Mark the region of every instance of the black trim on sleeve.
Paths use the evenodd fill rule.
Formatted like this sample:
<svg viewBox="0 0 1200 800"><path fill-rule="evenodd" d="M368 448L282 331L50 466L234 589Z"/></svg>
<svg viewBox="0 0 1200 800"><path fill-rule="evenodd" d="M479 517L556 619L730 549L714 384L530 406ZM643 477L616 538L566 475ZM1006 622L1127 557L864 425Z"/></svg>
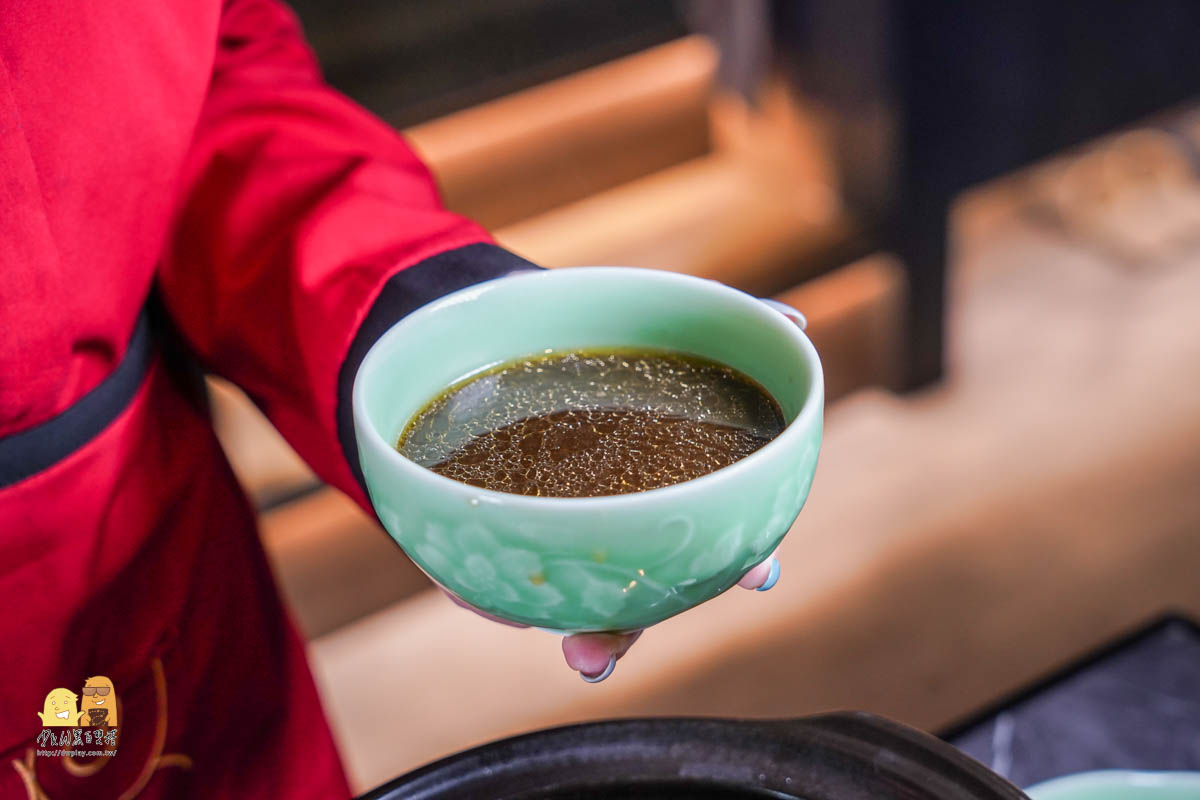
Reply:
<svg viewBox="0 0 1200 800"><path fill-rule="evenodd" d="M370 348L388 329L408 314L431 301L457 290L516 271L542 268L493 244L476 243L437 254L397 273L387 281L356 334L339 373L337 429L346 459L356 480L362 485L363 478L359 462L352 412L352 389L359 366Z"/></svg>

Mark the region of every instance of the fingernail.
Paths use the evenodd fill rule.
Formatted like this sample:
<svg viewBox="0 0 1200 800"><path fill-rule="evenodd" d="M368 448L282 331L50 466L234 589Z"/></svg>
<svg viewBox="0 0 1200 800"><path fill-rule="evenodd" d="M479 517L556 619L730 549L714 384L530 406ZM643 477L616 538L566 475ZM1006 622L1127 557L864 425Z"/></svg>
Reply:
<svg viewBox="0 0 1200 800"><path fill-rule="evenodd" d="M756 591L763 592L767 591L774 587L778 581L781 569L779 560L772 556L770 570L767 578L761 586L756 588Z"/></svg>
<svg viewBox="0 0 1200 800"><path fill-rule="evenodd" d="M597 683L602 681L609 677L615 669L616 655L610 655L608 664L602 673L596 675L590 676L580 671L580 676L585 682L592 683Z"/></svg>

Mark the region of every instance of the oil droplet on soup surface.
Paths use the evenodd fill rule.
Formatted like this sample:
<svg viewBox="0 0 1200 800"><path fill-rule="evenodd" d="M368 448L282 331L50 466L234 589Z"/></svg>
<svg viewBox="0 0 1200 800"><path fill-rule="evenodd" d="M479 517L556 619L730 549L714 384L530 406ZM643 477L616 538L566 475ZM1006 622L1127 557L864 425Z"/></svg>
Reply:
<svg viewBox="0 0 1200 800"><path fill-rule="evenodd" d="M658 488L689 480L729 465L760 449L786 427L776 400L748 376L715 361L668 352L609 349L531 356L484 372L450 388L427 405L407 426L396 447L403 455L441 474L484 489L534 496L579 497L622 494Z"/></svg>

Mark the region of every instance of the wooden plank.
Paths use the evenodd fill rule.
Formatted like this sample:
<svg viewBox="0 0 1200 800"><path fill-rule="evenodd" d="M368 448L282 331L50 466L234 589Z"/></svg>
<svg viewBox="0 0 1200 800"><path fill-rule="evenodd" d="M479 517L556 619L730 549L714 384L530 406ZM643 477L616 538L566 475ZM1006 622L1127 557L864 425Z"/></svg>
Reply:
<svg viewBox="0 0 1200 800"><path fill-rule="evenodd" d="M233 384L220 378L210 376L207 381L214 428L239 481L257 506L262 507L314 486L319 481L311 470L245 394Z"/></svg>
<svg viewBox="0 0 1200 800"><path fill-rule="evenodd" d="M711 95L718 54L709 41L695 35L408 129L405 134L435 173L447 206L490 228L505 225L705 153L709 148L707 102Z"/></svg>
<svg viewBox="0 0 1200 800"><path fill-rule="evenodd" d="M776 298L804 313L808 321L807 331L821 358L826 385L827 403L863 386L895 386L901 375L906 281L904 270L894 258L881 254L869 257L779 294Z"/></svg>
<svg viewBox="0 0 1200 800"><path fill-rule="evenodd" d="M407 598L432 586L426 576L412 563L384 530L349 498L329 486L260 515L260 535L283 596L303 634L309 638L323 635L367 614Z"/></svg>
<svg viewBox="0 0 1200 800"><path fill-rule="evenodd" d="M661 171L495 231L498 242L544 266L607 265L652 267L712 278L754 293L765 294L796 283L798 262L846 238L851 226L834 200L822 187L795 183L784 173L732 153L714 153Z"/></svg>
<svg viewBox="0 0 1200 800"><path fill-rule="evenodd" d="M715 91L707 106L715 151L497 230L499 242L546 266L603 264L653 267L709 277L753 293L770 294L792 285L804 277L802 265L846 240L854 229L839 200L835 171L827 156L819 114L802 106L779 82L765 86L759 106L752 108L739 97Z"/></svg>

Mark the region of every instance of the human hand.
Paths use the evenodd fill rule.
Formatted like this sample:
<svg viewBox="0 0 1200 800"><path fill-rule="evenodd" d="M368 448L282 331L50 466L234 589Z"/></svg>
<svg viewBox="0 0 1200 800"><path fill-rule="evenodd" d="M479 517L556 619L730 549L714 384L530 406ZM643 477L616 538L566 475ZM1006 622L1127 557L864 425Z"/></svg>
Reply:
<svg viewBox="0 0 1200 800"><path fill-rule="evenodd" d="M584 633L565 636L562 643L563 654L569 667L579 672L584 681L593 683L600 682L611 675L618 660L623 657L642 634L642 630L621 633ZM736 586L757 591L766 591L773 587L779 578L780 568L775 554L751 569L739 581ZM447 596L458 605L488 619L514 627L529 627L501 619L476 609L447 591Z"/></svg>

